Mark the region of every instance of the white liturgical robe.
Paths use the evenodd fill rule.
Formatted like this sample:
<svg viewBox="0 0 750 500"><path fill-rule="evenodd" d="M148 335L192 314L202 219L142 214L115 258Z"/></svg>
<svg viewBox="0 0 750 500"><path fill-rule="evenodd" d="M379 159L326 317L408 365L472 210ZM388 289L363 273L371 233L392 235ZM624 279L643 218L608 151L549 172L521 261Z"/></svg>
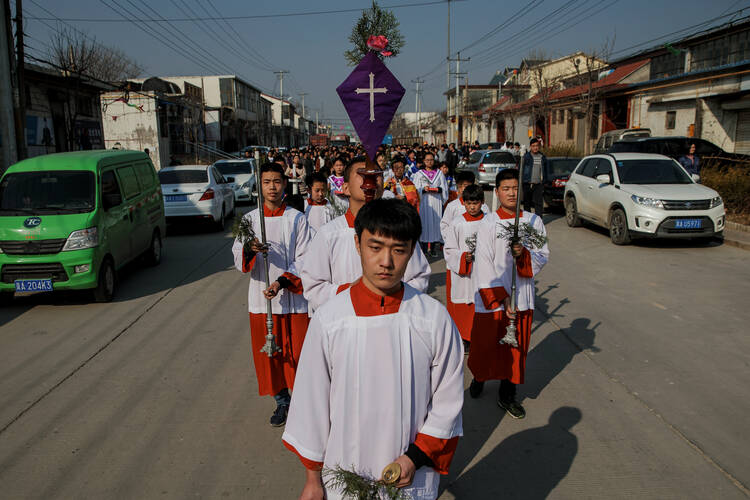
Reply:
<svg viewBox="0 0 750 500"><path fill-rule="evenodd" d="M422 233L420 237L420 242L444 242L440 233L440 223L443 212L443 207L449 196L448 185L444 176L440 170L434 171L434 174L428 174L423 170L419 170L411 179L414 184L420 196L420 207L419 212L422 225Z"/></svg>
<svg viewBox="0 0 750 500"><path fill-rule="evenodd" d="M267 241L270 247L268 254L269 264L269 283L283 275L292 280L299 276L299 263L307 250L312 236L305 217L301 212L285 205L272 214L266 209L265 225ZM249 313L266 314L266 300L262 293L265 288L265 267L262 263L263 255L243 256L243 244L236 238L232 248L236 269L245 272L251 267L248 294ZM271 301L273 314L308 313L308 303L303 296L288 289L282 289ZM243 217L250 220L257 239L261 239L259 214L257 207Z"/></svg>
<svg viewBox="0 0 750 500"><path fill-rule="evenodd" d="M285 446L296 453L307 468L332 468L339 466L373 479L380 479L384 467L405 453L412 443L429 457L435 467L423 466L417 470L412 485L402 490L412 499L435 499L438 493L439 473L446 474L462 429L461 413L463 401L463 346L458 332L445 307L437 301L407 285L397 294L379 297L359 281L317 310L310 323L298 367L297 377L283 439ZM338 492L329 490L326 495L329 500L341 498Z"/></svg>
<svg viewBox="0 0 750 500"><path fill-rule="evenodd" d="M361 261L355 245L354 217L350 210L345 215L338 217L321 227L314 237L306 254L304 264L300 270L304 294L313 312L341 291L341 288L352 283L362 275ZM420 247L416 244L414 252L408 264L404 277L404 281L421 292L427 291L431 268Z"/></svg>
<svg viewBox="0 0 750 500"><path fill-rule="evenodd" d="M327 199L321 204L313 204L309 197L305 202L305 215L310 228L316 232L325 224L331 221L333 217L333 210Z"/></svg>
<svg viewBox="0 0 750 500"><path fill-rule="evenodd" d="M445 240L445 232L448 226L449 227L456 217L458 217L466 213L466 209L462 199L460 197L453 200L446 205L443 214L440 224L441 234ZM488 214L490 211L489 207L483 203L481 209L484 214Z"/></svg>

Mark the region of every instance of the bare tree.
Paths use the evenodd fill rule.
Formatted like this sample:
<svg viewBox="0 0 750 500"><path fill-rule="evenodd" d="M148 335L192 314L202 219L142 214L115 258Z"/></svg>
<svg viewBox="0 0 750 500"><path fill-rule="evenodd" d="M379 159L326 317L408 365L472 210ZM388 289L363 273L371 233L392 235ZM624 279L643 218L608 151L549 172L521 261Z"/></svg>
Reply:
<svg viewBox="0 0 750 500"><path fill-rule="evenodd" d="M53 63L72 76L87 77L108 82L115 82L138 76L144 69L118 48L107 46L78 30L70 30L66 28L62 28L52 35L50 42L50 56Z"/></svg>
<svg viewBox="0 0 750 500"><path fill-rule="evenodd" d="M118 49L98 43L95 39L76 29L61 28L51 36L49 53L50 63L66 77L70 79L70 85L64 85L61 91L64 97L65 123L68 151L75 150L79 139L77 126L80 115L79 98L85 84L96 82L116 82L137 76L143 71L140 66Z"/></svg>
<svg viewBox="0 0 750 500"><path fill-rule="evenodd" d="M607 38L601 47L592 50L575 61L576 78L583 89L577 96L577 106L584 119L584 133L587 137L584 142L584 154L591 154L591 139L596 139L592 135L594 120L598 120L601 112L601 105L598 113L594 113L600 103L602 94L606 89L594 85L599 79L599 74L606 66L613 49L615 41L614 36L611 40Z"/></svg>
<svg viewBox="0 0 750 500"><path fill-rule="evenodd" d="M538 120L542 120L544 124L544 130L545 134L549 134L547 123L550 112L552 94L561 88L561 83L564 75L558 74L551 74L545 70L545 65L542 63L529 67L529 82L533 88L537 89L537 94L531 98L533 99L531 105L533 125L534 129ZM532 59L532 54L536 61L546 61L547 59L542 51L535 51L530 54L528 58Z"/></svg>

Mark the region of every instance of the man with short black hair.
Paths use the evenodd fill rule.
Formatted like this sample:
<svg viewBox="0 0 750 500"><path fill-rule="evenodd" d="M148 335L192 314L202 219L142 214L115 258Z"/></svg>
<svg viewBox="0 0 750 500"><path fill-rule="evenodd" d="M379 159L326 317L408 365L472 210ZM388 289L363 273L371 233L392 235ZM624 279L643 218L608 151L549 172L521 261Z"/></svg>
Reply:
<svg viewBox="0 0 750 500"><path fill-rule="evenodd" d="M421 232L421 224L416 211L402 200L380 199L364 205L359 211L354 222L356 249L363 273L355 283L316 311L311 321L301 356L297 389L293 395L289 420L282 438L285 446L299 457L306 470L306 480L301 499L341 499L343 493L330 485L323 486L321 470L341 467L372 480L380 479L383 469L394 461L399 467L400 475L396 485L408 499L437 499L440 474L447 474L462 430L461 411L463 401L463 353L459 333L443 305L402 281Z"/></svg>
<svg viewBox="0 0 750 500"><path fill-rule="evenodd" d="M541 144L538 138L532 138L530 142L530 150L523 156L523 192L522 199L524 208L528 213L533 209L538 216L542 218L544 205L543 190L544 173L548 170L548 161L545 155L540 151Z"/></svg>

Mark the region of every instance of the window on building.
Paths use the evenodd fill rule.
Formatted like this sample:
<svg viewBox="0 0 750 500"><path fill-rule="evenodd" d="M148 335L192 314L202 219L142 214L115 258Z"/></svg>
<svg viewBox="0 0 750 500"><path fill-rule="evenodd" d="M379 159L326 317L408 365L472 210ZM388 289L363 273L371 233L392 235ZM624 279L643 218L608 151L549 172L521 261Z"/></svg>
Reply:
<svg viewBox="0 0 750 500"><path fill-rule="evenodd" d="M219 81L220 86L221 106L227 106L234 107L233 90L233 80L229 78L221 78Z"/></svg>
<svg viewBox="0 0 750 500"><path fill-rule="evenodd" d="M559 110L558 113L558 120L560 124L566 123L565 122L565 110Z"/></svg>
<svg viewBox="0 0 750 500"><path fill-rule="evenodd" d="M76 99L76 111L78 115L87 116L93 116L93 106L92 99L88 96L77 96Z"/></svg>
<svg viewBox="0 0 750 500"><path fill-rule="evenodd" d="M719 38L705 41L691 47L691 59L689 71L703 70L723 65L736 63L750 59L750 31L747 30L739 32L725 35Z"/></svg>
<svg viewBox="0 0 750 500"><path fill-rule="evenodd" d="M567 140L573 140L574 136L574 123L572 111L568 110L567 123L566 132L566 136Z"/></svg>
<svg viewBox="0 0 750 500"><path fill-rule="evenodd" d="M664 78L682 74L685 72L685 53L678 49L676 49L676 53L669 52L652 58L650 66L650 79Z"/></svg>
<svg viewBox="0 0 750 500"><path fill-rule="evenodd" d="M676 121L676 111L667 111L666 114L666 120L665 127L667 130L671 130L675 129Z"/></svg>

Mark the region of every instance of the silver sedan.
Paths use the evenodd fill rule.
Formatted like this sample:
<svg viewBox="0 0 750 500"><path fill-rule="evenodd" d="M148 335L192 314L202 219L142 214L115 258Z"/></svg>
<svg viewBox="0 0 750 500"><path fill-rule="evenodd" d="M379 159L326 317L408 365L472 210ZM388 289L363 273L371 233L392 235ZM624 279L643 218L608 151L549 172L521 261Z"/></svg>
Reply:
<svg viewBox="0 0 750 500"><path fill-rule="evenodd" d="M459 170L469 170L473 172L479 184L484 185L494 186L497 172L506 168L515 168L517 165L515 156L509 152L495 149L490 149L486 150L479 150L472 153L466 161L459 165Z"/></svg>

